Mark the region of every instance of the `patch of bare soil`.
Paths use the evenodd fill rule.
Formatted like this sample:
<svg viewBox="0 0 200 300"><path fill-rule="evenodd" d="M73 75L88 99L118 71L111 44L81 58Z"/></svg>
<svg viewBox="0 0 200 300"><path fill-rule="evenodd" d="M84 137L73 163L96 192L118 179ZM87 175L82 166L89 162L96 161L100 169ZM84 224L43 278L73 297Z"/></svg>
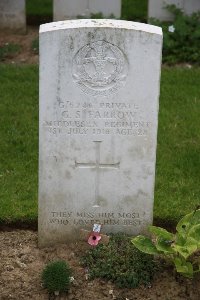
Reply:
<svg viewBox="0 0 200 300"><path fill-rule="evenodd" d="M18 53L12 55L7 57L3 62L3 63L22 64L26 63L27 64L37 64L39 59L39 58L38 54L36 54L33 47L32 46L33 41L39 36L39 27L28 27L27 30L26 34L16 34L11 32L7 32L2 30L0 32L0 47L2 47L10 43L19 45L21 49Z"/></svg>
<svg viewBox="0 0 200 300"><path fill-rule="evenodd" d="M37 232L26 230L14 230L12 231L0 231L0 300L6 300L10 299L25 300L33 299L38 300L49 299L48 292L42 287L41 278L41 273L43 269L48 262L60 259L67 261L73 270L73 276L75 279L68 294L62 294L54 299L61 300L67 299L72 300L87 300L91 299L96 300L112 299L121 300L186 300L200 300L200 275L193 280L183 279L177 281L173 273L170 269L158 274L152 283L152 287L142 287L135 289L120 289L115 287L112 283L97 279L93 281L88 281L86 270L80 264L80 258L90 246L85 242L79 242L66 245L59 245L50 248L38 249L37 242Z"/></svg>

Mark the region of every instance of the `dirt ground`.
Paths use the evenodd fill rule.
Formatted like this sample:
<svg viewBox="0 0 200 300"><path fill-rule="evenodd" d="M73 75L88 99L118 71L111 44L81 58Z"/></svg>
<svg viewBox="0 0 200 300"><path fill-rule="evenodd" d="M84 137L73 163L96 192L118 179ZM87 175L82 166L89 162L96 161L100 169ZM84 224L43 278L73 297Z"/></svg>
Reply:
<svg viewBox="0 0 200 300"><path fill-rule="evenodd" d="M73 300L102 300L106 299L127 300L200 300L200 274L194 280L182 279L177 280L174 275L172 268L156 275L151 287L146 288L142 287L135 289L120 289L115 287L112 283L101 280L88 281L86 270L80 266L80 258L90 246L85 242L79 242L75 244L64 245L60 245L53 248L38 249L37 244L37 232L28 230L13 230L7 228L7 230L0 231L0 300L16 299L17 300L26 300L33 299L38 300L49 299L48 292L42 287L41 278L41 273L45 265L51 261L61 259L66 260L70 265L73 270L73 274L74 280L68 295L60 295L56 300L66 299ZM21 49L19 53L5 59L2 63L23 64L38 64L38 56L35 52L32 46L32 42L38 37L38 27L28 27L27 34L23 35L0 32L0 48L8 43L12 43L20 45Z"/></svg>
<svg viewBox="0 0 200 300"><path fill-rule="evenodd" d="M135 289L121 289L117 288L110 282L99 280L89 281L87 278L87 272L80 264L80 258L90 246L85 242L79 242L66 245L61 245L51 248L38 249L37 242L37 232L28 230L14 230L10 231L0 231L0 300L14 299L19 300L26 300L33 299L38 300L49 299L48 292L42 287L41 278L41 273L44 267L48 262L60 259L67 261L73 270L73 274L74 280L68 295L61 295L54 299L59 300L63 299L76 300L88 300L90 299L97 300L111 299L122 300L200 300L200 275L193 280L183 279L176 280L172 270L170 269L158 274L155 278L150 287L142 287Z"/></svg>
<svg viewBox="0 0 200 300"><path fill-rule="evenodd" d="M2 30L0 32L0 48L7 44L11 44L9 43L20 45L21 47L20 51L16 54L12 55L9 55L3 62L3 63L22 64L37 64L39 60L39 56L35 52L34 48L32 47L32 43L39 35L39 27L27 27L27 31L26 34L14 34L10 32L6 32Z"/></svg>

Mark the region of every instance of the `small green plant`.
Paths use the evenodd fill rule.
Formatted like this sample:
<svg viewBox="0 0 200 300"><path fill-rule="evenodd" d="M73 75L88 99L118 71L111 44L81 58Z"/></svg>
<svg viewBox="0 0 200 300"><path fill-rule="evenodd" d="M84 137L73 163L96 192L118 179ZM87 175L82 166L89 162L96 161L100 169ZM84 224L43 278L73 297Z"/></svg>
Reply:
<svg viewBox="0 0 200 300"><path fill-rule="evenodd" d="M98 13L92 13L90 16L91 19L115 19L117 18L113 15L115 14L111 14L107 17L106 17L100 12Z"/></svg>
<svg viewBox="0 0 200 300"><path fill-rule="evenodd" d="M154 260L150 255L142 253L135 248L131 242L129 237L122 234L112 235L108 245L101 244L96 247L89 250L82 259L82 263L88 270L89 279L100 278L110 280L115 283L118 287L123 288L135 288L141 284L148 285L152 281L154 274L158 269L156 264Z"/></svg>
<svg viewBox="0 0 200 300"><path fill-rule="evenodd" d="M153 235L152 240L144 236L140 235L132 239L132 243L141 251L145 253L156 255L160 255L174 263L177 272L188 278L193 278L194 273L200 272L200 260L196 259L194 254L200 250L200 209L198 209L193 212L183 217L178 223L176 228L177 230L176 234L171 233L164 229L159 227L154 226L150 226L149 230Z"/></svg>
<svg viewBox="0 0 200 300"><path fill-rule="evenodd" d="M71 270L67 263L65 261L59 260L61 261L57 261L49 263L44 269L42 273L42 280L44 288L45 288L51 293L67 292L69 290L71 279Z"/></svg>
<svg viewBox="0 0 200 300"><path fill-rule="evenodd" d="M0 46L0 61L2 61L6 59L7 58L12 58L17 54L19 53L21 49L20 45L12 43L5 43L5 44Z"/></svg>
<svg viewBox="0 0 200 300"><path fill-rule="evenodd" d="M181 63L194 63L199 65L200 61L200 12L194 13L191 15L185 15L182 10L178 8L174 5L169 5L165 7L174 15L174 20L172 23L162 22L158 20L152 19L150 20L151 24L157 25L162 27L164 39L163 40L163 62L170 64Z"/></svg>
<svg viewBox="0 0 200 300"><path fill-rule="evenodd" d="M106 17L100 12L96 13L91 13L89 17L89 18L94 19L108 19L106 18L111 19L116 19L116 17L112 14L111 14L107 17ZM86 17L82 15L78 15L77 18L79 19L83 19Z"/></svg>
<svg viewBox="0 0 200 300"><path fill-rule="evenodd" d="M91 13L90 16L91 19L104 19L105 18L101 12L97 13Z"/></svg>
<svg viewBox="0 0 200 300"><path fill-rule="evenodd" d="M35 38L32 42L31 47L35 54L39 54L39 37Z"/></svg>

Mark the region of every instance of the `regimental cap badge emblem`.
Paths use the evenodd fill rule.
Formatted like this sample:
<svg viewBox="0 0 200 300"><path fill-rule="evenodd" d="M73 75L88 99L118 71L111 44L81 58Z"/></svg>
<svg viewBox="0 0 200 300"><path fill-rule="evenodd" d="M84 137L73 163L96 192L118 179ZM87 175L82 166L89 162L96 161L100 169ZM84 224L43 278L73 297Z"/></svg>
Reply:
<svg viewBox="0 0 200 300"><path fill-rule="evenodd" d="M73 69L72 74L75 81L82 90L84 92L88 94L94 95L108 95L116 92L125 84L127 73L127 62L125 56L121 50L116 46L108 42L104 41L97 41L90 44L83 46L76 54L73 60Z"/></svg>

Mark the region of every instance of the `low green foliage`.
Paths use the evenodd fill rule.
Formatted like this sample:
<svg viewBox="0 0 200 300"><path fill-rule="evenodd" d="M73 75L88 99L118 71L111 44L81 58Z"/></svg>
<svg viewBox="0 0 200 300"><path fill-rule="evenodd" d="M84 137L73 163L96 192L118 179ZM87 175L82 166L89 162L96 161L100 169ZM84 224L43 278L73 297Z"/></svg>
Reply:
<svg viewBox="0 0 200 300"><path fill-rule="evenodd" d="M185 14L178 8L174 5L170 5L166 7L174 16L174 21L171 23L163 23L159 21L155 20L151 20L151 23L162 27L164 36L163 45L163 62L170 64L181 63L186 63L184 62L191 63L200 64L200 12L194 13L190 16Z"/></svg>
<svg viewBox="0 0 200 300"><path fill-rule="evenodd" d="M101 19L105 18L101 12L97 13L94 13L90 15L90 18L93 19ZM112 13L111 15L106 18L110 19L115 19L116 18Z"/></svg>
<svg viewBox="0 0 200 300"><path fill-rule="evenodd" d="M149 230L153 235L153 239L148 238L140 235L132 239L132 243L141 251L148 254L161 255L165 258L173 262L176 268L176 271L186 277L191 278L194 276L194 273L200 272L200 260L196 261L194 258L194 253L200 251L200 209L199 209L183 217L178 223L176 228L177 230L176 234L173 234L162 228L154 226L150 226Z"/></svg>
<svg viewBox="0 0 200 300"><path fill-rule="evenodd" d="M38 16L47 15L52 15L53 9L53 0L26 0L26 7L27 15L40 15Z"/></svg>
<svg viewBox="0 0 200 300"><path fill-rule="evenodd" d="M48 293L59 292L66 292L69 290L70 286L71 269L65 261L59 260L61 261L57 261L49 263L44 269L42 273L42 280L44 288L45 288L50 292Z"/></svg>
<svg viewBox="0 0 200 300"><path fill-rule="evenodd" d="M7 43L1 46L0 47L0 61L2 61L7 58L13 58L16 54L20 52L21 48L21 46L17 44L13 43Z"/></svg>
<svg viewBox="0 0 200 300"><path fill-rule="evenodd" d="M35 54L39 54L39 37L38 37L32 41L31 47Z"/></svg>
<svg viewBox="0 0 200 300"><path fill-rule="evenodd" d="M142 253L135 248L130 242L130 238L122 234L112 235L108 245L99 244L97 247L90 249L82 259L82 263L88 270L90 279L97 277L105 279L110 280L115 283L118 287L125 288L135 288L141 284L148 285L151 281L154 275L157 270L157 267L154 261L150 255Z"/></svg>
<svg viewBox="0 0 200 300"><path fill-rule="evenodd" d="M148 0L122 0L122 19L127 20L133 21L146 22L147 20L147 16Z"/></svg>

